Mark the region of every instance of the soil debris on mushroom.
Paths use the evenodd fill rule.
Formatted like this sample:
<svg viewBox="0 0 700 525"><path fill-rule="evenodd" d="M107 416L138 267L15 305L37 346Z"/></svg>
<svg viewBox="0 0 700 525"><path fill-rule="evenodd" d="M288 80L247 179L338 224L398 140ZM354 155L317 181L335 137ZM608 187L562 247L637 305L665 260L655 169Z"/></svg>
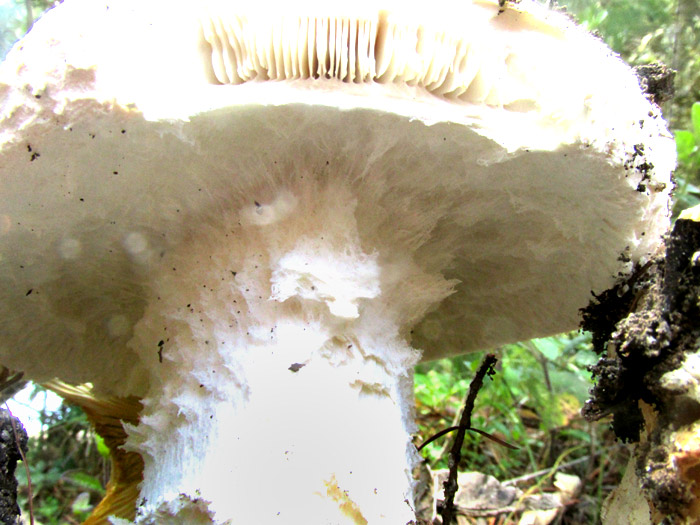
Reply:
<svg viewBox="0 0 700 525"><path fill-rule="evenodd" d="M603 356L592 369L596 382L583 412L587 419L594 421L612 413L612 426L618 438L634 444L634 461L627 467L638 483L636 488L649 504L650 524L665 518L671 523L694 522L700 518L700 388L700 222L680 217L658 253L610 290L601 294L583 311L584 319L582 327L593 332L596 350ZM612 495L606 513L616 515L615 506L626 505L626 500Z"/></svg>

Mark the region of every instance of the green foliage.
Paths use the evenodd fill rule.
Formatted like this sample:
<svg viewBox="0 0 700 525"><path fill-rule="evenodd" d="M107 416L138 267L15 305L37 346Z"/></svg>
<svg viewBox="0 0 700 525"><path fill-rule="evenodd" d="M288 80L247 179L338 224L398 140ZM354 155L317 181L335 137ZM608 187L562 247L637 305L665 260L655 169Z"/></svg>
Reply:
<svg viewBox="0 0 700 525"><path fill-rule="evenodd" d="M110 455L110 451L103 438L98 434L94 435L95 440L95 444L98 452L103 458L108 459Z"/></svg>
<svg viewBox="0 0 700 525"><path fill-rule="evenodd" d="M690 129L674 131L679 164L677 174L679 182L675 192L675 206L674 211L679 212L687 208L700 204L700 169L700 102L695 102L691 107L689 123Z"/></svg>
<svg viewBox="0 0 700 525"><path fill-rule="evenodd" d="M77 487L93 491L100 494L103 490L103 486L99 479L91 475L81 471L69 472L63 477Z"/></svg>
<svg viewBox="0 0 700 525"><path fill-rule="evenodd" d="M109 462L100 454L95 436L84 413L79 408L64 404L55 412L45 412L40 415L44 429L38 436L29 437L27 461L30 471L33 500L33 511L37 522L46 525L56 525L77 524L86 519L92 509L104 494L104 482L107 478ZM25 517L28 517L28 482L24 468L19 468L16 473L20 487L19 501Z"/></svg>
<svg viewBox="0 0 700 525"><path fill-rule="evenodd" d="M486 381L478 396L472 416L472 426L504 440L519 449L511 450L476 433L467 433L460 470L487 473L503 481L579 459L576 467L569 467L567 472L578 474L585 485L580 503L569 511L575 514L561 523L594 523L606 492L603 487L619 484L624 461L606 421L591 425L583 419L579 412L588 395L591 379L587 367L597 361L598 357L593 350L588 333L574 333L503 346L495 351L500 360L494 378ZM415 373L417 418L420 428L416 443L420 444L444 428L456 425L471 380L482 358L482 352L419 365ZM452 433L426 446L421 452L431 469L447 468L447 453L452 440ZM541 475L530 482L536 485L548 483L551 476Z"/></svg>
<svg viewBox="0 0 700 525"><path fill-rule="evenodd" d="M675 0L649 0L634 2L627 0L569 0L561 3L577 17L584 27L601 35L609 46L632 62L639 63L647 63L657 59L655 40L662 37L659 30L672 25Z"/></svg>
<svg viewBox="0 0 700 525"><path fill-rule="evenodd" d="M590 374L586 367L597 360L587 334L571 334L504 346L497 351L500 362L494 379L486 383L477 399L472 425L519 447L519 451L511 451L477 434L468 435L465 447L465 468L489 473L502 479L511 477L530 468L536 468L552 459L544 457L552 433L567 430L563 435L571 442L574 436L587 436L586 425L578 414L590 386ZM474 372L480 363L482 354L478 353L419 366L415 374L415 393L422 440L455 423ZM424 455L433 467L442 468L446 466L444 447L450 438L446 437L427 446ZM569 427L573 420L579 427Z"/></svg>
<svg viewBox="0 0 700 525"><path fill-rule="evenodd" d="M73 516L78 520L83 521L88 518L93 508L93 506L90 501L90 496L89 492L82 492L76 497L71 506L71 511Z"/></svg>

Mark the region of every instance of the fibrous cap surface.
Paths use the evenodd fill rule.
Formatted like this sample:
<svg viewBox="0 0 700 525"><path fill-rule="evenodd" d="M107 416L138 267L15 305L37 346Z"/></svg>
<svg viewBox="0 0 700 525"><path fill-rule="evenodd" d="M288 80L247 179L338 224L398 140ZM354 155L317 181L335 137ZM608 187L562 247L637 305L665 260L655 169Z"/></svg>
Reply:
<svg viewBox="0 0 700 525"><path fill-rule="evenodd" d="M133 327L144 312L153 276L174 269L161 263L172 252L184 253L198 236L238 235L256 228L282 228L318 194L345 195L345 215L382 272L383 286L408 273L389 255L406 252L404 263L444 277L452 288L405 282L403 323L412 342L430 358L574 328L591 291L605 290L626 266L617 258L634 261L645 257L665 230L674 144L656 110L640 92L634 74L600 42L574 27L566 17L524 2L500 13L496 2L474 1L425 6L356 4L350 10L327 2L296 3L281 10L206 2L196 6L170 2L102 2L70 0L43 19L13 51L0 69L2 120L0 127L0 354L4 363L30 371L38 380L58 375L69 381L92 381L108 391L143 391L139 351L129 347ZM350 302L313 294L305 296L351 316L362 311L363 300L383 290L359 275ZM288 300L290 290L267 288L261 300ZM425 305L436 298L430 312L410 307L412 300ZM252 242L238 249L266 251Z"/></svg>

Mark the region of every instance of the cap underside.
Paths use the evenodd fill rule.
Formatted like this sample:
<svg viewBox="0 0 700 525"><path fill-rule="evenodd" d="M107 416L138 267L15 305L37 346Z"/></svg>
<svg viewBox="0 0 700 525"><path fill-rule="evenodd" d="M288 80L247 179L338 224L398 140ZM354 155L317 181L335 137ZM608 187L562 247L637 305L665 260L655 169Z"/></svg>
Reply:
<svg viewBox="0 0 700 525"><path fill-rule="evenodd" d="M559 26L549 27L518 10L499 16L494 6L477 3L469 25L483 40L456 38L453 20L448 31L433 31L431 23L379 13L372 18L289 17L262 24L262 17L201 16L192 27L193 49L178 54L182 41L142 52L156 57L172 46L183 63L165 94L152 80L169 68L168 58L157 64L139 92L128 68L147 71L146 60L129 64L109 51L81 43L65 28L65 46L41 47L52 31L38 23L36 46L47 57L44 66L33 66L31 36L2 69L0 92L7 103L3 123L0 223L0 344L5 364L26 369L30 354L35 378L92 382L117 394L129 391L125 374L139 359L128 346L133 326L143 313L153 275L168 270L161 261L199 235L198 228L226 233L254 225L237 224L251 209L270 214L269 223L283 227L286 216L305 212L305 202L317 195L347 195L364 249L381 257L404 249L420 267L458 283L453 293L406 334L428 359L575 328L579 309L594 292L608 287L623 266L617 258L624 252L636 260L652 249L665 226L673 143L640 93L623 92L637 81L615 58L608 69L624 84L621 95L602 94L603 82L582 83L572 73L588 66L592 78L605 52L597 40L576 56ZM95 34L119 32L126 8L107 13L75 1L70 8L95 10ZM57 68L31 91L18 87L37 78L41 67ZM525 19L523 46L517 48L510 27ZM65 68L51 58L67 52L79 57ZM109 356L111 365L96 372L90 358ZM544 41L548 60L533 54ZM184 15L173 23L179 31L187 21ZM18 78L11 67L26 62ZM232 272L240 254L231 253ZM102 54L106 65L93 66ZM575 30L573 42L584 38Z"/></svg>

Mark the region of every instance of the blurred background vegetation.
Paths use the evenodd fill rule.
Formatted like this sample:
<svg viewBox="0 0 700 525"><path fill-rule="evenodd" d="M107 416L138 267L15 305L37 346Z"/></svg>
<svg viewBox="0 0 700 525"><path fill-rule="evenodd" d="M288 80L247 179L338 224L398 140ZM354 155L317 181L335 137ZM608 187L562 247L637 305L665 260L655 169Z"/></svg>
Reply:
<svg viewBox="0 0 700 525"><path fill-rule="evenodd" d="M618 483L628 456L625 448L616 443L605 421L594 424L584 421L579 412L592 381L587 366L597 361L587 333L573 333L506 346L494 350L500 360L496 374L481 391L472 420L474 426L518 446L515 452L476 434L467 435L461 469L491 474L503 481L540 471L545 472L528 480L528 485L546 489L556 468L580 476L584 485L578 501L557 517L556 523L598 523L600 506L607 493ZM700 203L700 51L700 0L566 0L558 5L568 10L582 25L595 32L629 63L636 66L660 61L676 71L676 96L662 107L676 138L679 160L675 198L675 212ZM110 472L105 446L90 427L84 414L77 408L65 404L56 411L41 412L42 431L30 438L28 461L31 471L35 520L46 525L80 523L102 496ZM440 430L455 424L470 382L484 354L477 353L418 366L415 376L415 390L419 430L415 443L421 443ZM14 43L46 9L57 3L49 0L0 0L0 57L4 57ZM445 468L448 436L430 444L421 452L432 468ZM18 471L26 516L27 479L21 467Z"/></svg>

